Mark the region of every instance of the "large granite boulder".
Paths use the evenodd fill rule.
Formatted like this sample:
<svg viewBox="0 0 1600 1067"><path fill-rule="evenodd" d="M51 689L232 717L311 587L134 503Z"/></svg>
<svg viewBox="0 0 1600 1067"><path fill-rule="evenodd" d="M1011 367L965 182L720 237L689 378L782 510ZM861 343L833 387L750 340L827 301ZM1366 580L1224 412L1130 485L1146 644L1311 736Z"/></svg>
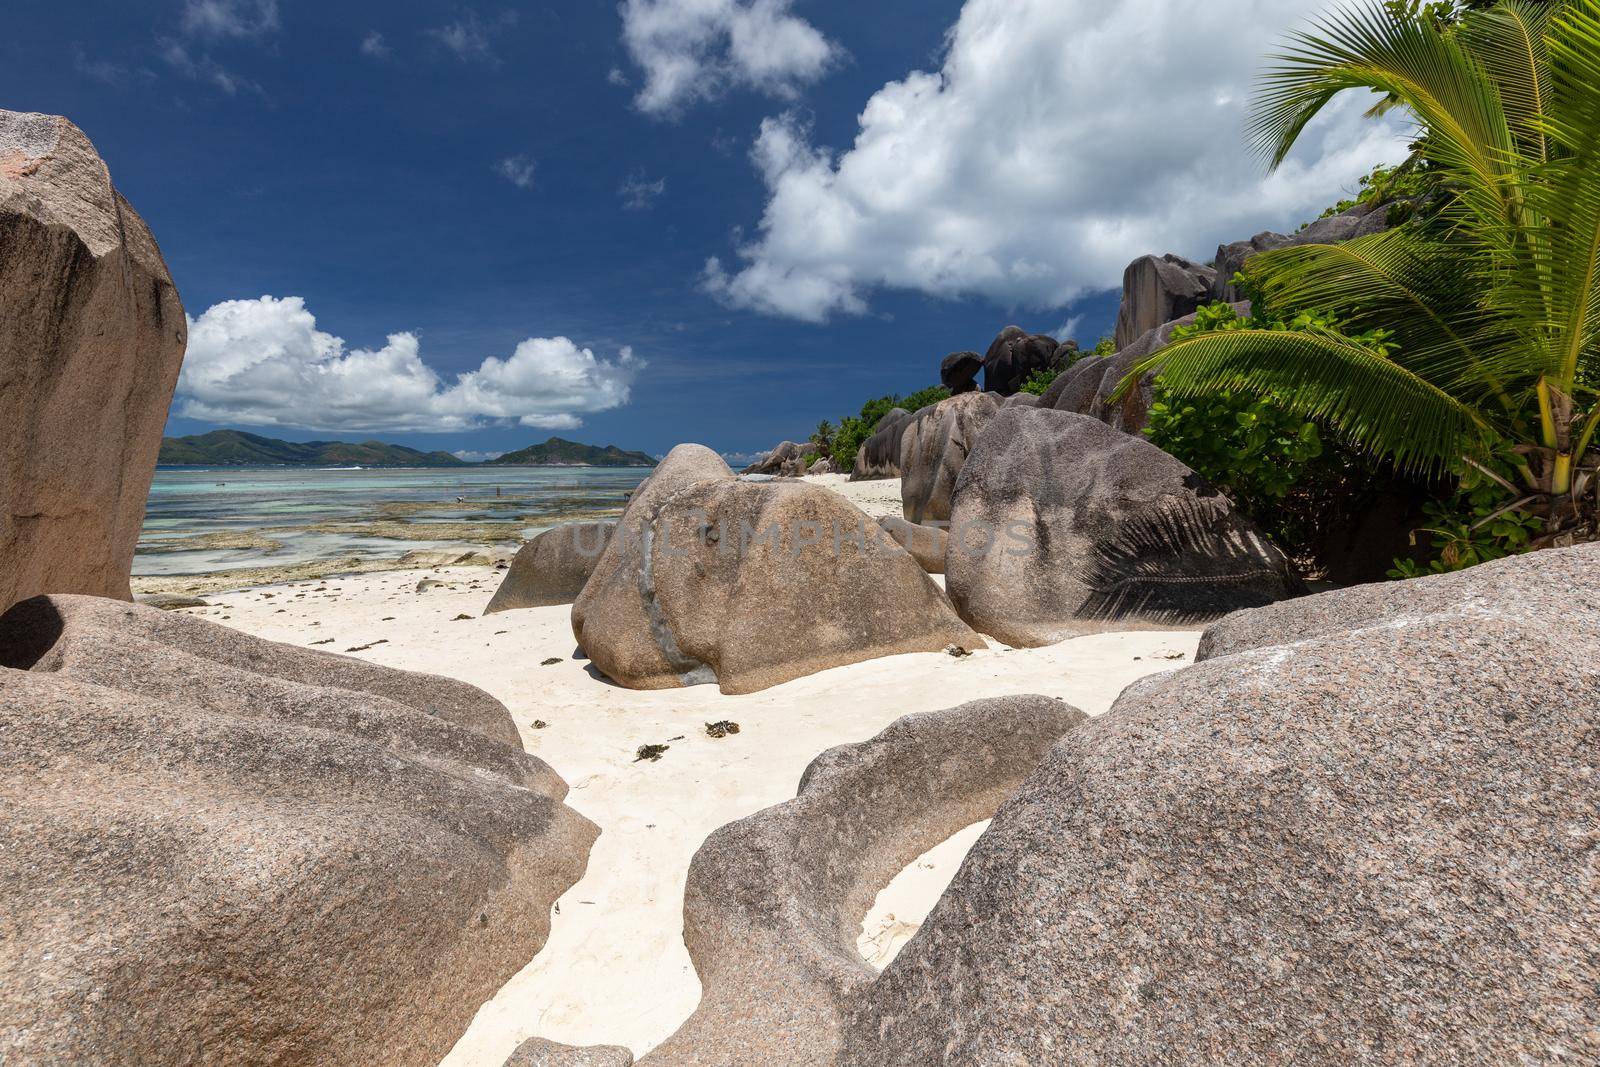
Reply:
<svg viewBox="0 0 1600 1067"><path fill-rule="evenodd" d="M602 556L616 526L614 521L567 524L542 532L518 550L499 587L484 611L485 615L511 610L570 604L578 598Z"/></svg>
<svg viewBox="0 0 1600 1067"><path fill-rule="evenodd" d="M913 417L912 413L897 407L882 416L876 425L873 434L859 447L851 474L851 481L897 478L901 476L901 452L903 432L906 425Z"/></svg>
<svg viewBox="0 0 1600 1067"><path fill-rule="evenodd" d="M578 644L602 673L628 688L655 689L716 682L726 694L750 693L837 666L902 653L939 651L952 643L981 648L981 640L957 618L940 592L914 560L846 499L807 483L756 483L711 479L694 482L638 511L631 505L609 550L574 610ZM655 477L671 470L671 455Z"/></svg>
<svg viewBox="0 0 1600 1067"><path fill-rule="evenodd" d="M1345 591L1227 619L1209 651L1245 650L1134 684L1107 714L1066 733L1027 782L1006 800L919 932L853 1007L840 1064L1063 1063L1505 1064L1595 1062L1600 951L1595 828L1600 825L1600 777L1595 774L1595 712L1600 700L1600 545L1486 565L1463 576Z"/></svg>
<svg viewBox="0 0 1600 1067"><path fill-rule="evenodd" d="M901 444L902 502L905 520L918 524L949 519L951 514L951 494L969 452L989 421L1001 410L1002 401L990 392L957 395L923 410L907 423Z"/></svg>
<svg viewBox="0 0 1600 1067"><path fill-rule="evenodd" d="M583 873L597 829L562 803L566 783L523 749L505 707L472 686L264 641L190 617L100 598L61 596L24 600L0 618L0 895L0 1059L17 1064L174 1062L436 1064L486 1000L538 952L548 935L551 906Z"/></svg>
<svg viewBox="0 0 1600 1067"><path fill-rule="evenodd" d="M682 444L674 447L633 493L588 581L572 606L572 625L581 647L589 608L606 593L637 585L642 533L652 523L655 513L678 492L702 480L733 481L736 477L723 459L709 448L695 444ZM642 627L647 633L653 624L642 600L623 596L610 597L604 626L621 633L637 633ZM642 673L658 670L662 660L649 644L636 652L640 659L635 670Z"/></svg>
<svg viewBox="0 0 1600 1067"><path fill-rule="evenodd" d="M1215 272L1210 299L1234 302L1244 298L1232 283L1232 279L1256 255L1265 251L1308 244L1339 244L1381 232L1387 228L1387 218L1390 204L1360 204L1343 213L1314 221L1294 234L1263 232L1249 239L1219 246L1214 262Z"/></svg>
<svg viewBox="0 0 1600 1067"><path fill-rule="evenodd" d="M632 1067L635 1061L630 1049L620 1046L594 1046L582 1047L568 1046L535 1037L523 1042L505 1062L504 1067Z"/></svg>
<svg viewBox="0 0 1600 1067"><path fill-rule="evenodd" d="M968 351L950 354L941 362L940 377L941 384L950 390L952 396L978 389L976 377L984 368L984 357L975 352Z"/></svg>
<svg viewBox="0 0 1600 1067"><path fill-rule="evenodd" d="M160 442L186 344L186 319L175 288L150 230L113 186L106 166L82 131L63 117L0 111L0 369L0 610L42 592L80 593L128 599L130 571Z"/></svg>
<svg viewBox="0 0 1600 1067"><path fill-rule="evenodd" d="M785 440L760 460L744 469L741 474L762 474L786 477L795 477L804 473L806 461L818 453L818 446L813 442L799 443Z"/></svg>
<svg viewBox="0 0 1600 1067"><path fill-rule="evenodd" d="M1145 374L1137 386L1119 399L1115 396L1125 378L1139 364L1169 345L1175 329L1193 324L1198 316L1192 313L1149 330L1121 351L1109 356L1084 358L1064 371L1043 395L1039 406L1087 415L1127 433L1141 433L1149 422L1149 411L1154 401L1155 373ZM1233 304L1234 312L1244 319L1252 313L1248 300Z"/></svg>
<svg viewBox="0 0 1600 1067"><path fill-rule="evenodd" d="M1296 595L1301 589L1286 560L1225 497L1182 463L1146 441L1088 417L1039 408L1006 408L992 419L972 451L956 485L946 561L947 590L960 615L976 629L1017 647L1037 647L1087 633L1131 629L1190 628L1241 608L1260 606Z"/></svg>
<svg viewBox="0 0 1600 1067"><path fill-rule="evenodd" d="M1127 348L1152 329L1195 312L1198 308L1212 299L1212 290L1216 277L1216 270L1171 254L1162 256L1148 255L1136 260L1125 269L1122 296L1115 332L1115 341L1119 350Z"/></svg>
<svg viewBox="0 0 1600 1067"><path fill-rule="evenodd" d="M945 570L945 558L949 532L943 525L931 526L911 523L898 516L887 516L877 520L886 534L913 556L924 571L930 574L943 574Z"/></svg>
<svg viewBox="0 0 1600 1067"><path fill-rule="evenodd" d="M701 1004L684 1026L640 1063L735 1067L751 1064L829 1064L837 1061L842 1026L852 1001L870 989L878 975L856 950L862 920L880 889L923 852L989 816L1030 772L1055 740L1085 720L1083 713L1056 699L1025 695L978 701L945 711L906 716L867 742L834 748L815 759L801 780L797 798L722 828L708 838L693 859L685 892L684 939L703 985ZM963 1062L932 1056L916 1063Z"/></svg>
<svg viewBox="0 0 1600 1067"><path fill-rule="evenodd" d="M1048 369L1055 366L1055 357L1060 346L1054 338L1043 335L1030 335L1015 325L1005 328L994 340L983 358L984 391L1004 397L1016 394L1034 372Z"/></svg>

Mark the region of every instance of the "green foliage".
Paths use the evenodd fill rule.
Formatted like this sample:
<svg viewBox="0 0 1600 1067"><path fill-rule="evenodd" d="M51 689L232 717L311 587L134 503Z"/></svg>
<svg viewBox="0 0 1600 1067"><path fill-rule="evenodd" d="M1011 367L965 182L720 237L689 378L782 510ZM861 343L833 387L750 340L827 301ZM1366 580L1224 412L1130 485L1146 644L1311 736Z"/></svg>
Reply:
<svg viewBox="0 0 1600 1067"><path fill-rule="evenodd" d="M844 416L832 438L832 458L840 470L847 472L853 468L859 447L874 433L879 421L896 406L912 411L950 397L950 391L945 386L931 386L903 398L897 395L890 395L870 400L862 406L859 416Z"/></svg>
<svg viewBox="0 0 1600 1067"><path fill-rule="evenodd" d="M1373 171L1360 179L1360 191L1352 198L1343 199L1323 212L1321 217L1326 218L1342 214L1358 206L1389 201L1413 201L1432 194L1436 189L1436 173L1423 166L1402 165L1397 167L1378 165ZM1407 216L1404 205L1394 204L1387 222L1392 226Z"/></svg>
<svg viewBox="0 0 1600 1067"><path fill-rule="evenodd" d="M1439 478L1512 455L1511 481L1527 494L1521 508L1546 520L1545 540L1600 532L1593 494L1580 493L1600 406L1592 384L1600 375L1600 31L1600 2L1406 3L1347 5L1293 36L1262 77L1251 133L1274 167L1282 164L1314 118L1345 91L1377 92L1421 129L1414 159L1438 192L1424 220L1336 246L1312 244L1263 252L1247 271L1271 308L1324 308L1338 322L1304 329L1215 330L1178 340L1130 373L1124 389L1148 371L1159 371L1167 396L1252 395L1275 401L1402 470ZM1382 329L1392 334L1381 347L1362 342Z"/></svg>
<svg viewBox="0 0 1600 1067"><path fill-rule="evenodd" d="M1507 506L1514 502L1501 486L1487 479L1479 479L1475 485L1461 488L1447 500L1429 502L1424 509L1428 525L1417 533L1431 535L1431 558L1425 570L1411 559L1397 560L1388 574L1394 578L1411 578L1427 573L1447 573L1526 551L1544 528L1542 519Z"/></svg>
<svg viewBox="0 0 1600 1067"><path fill-rule="evenodd" d="M833 439L836 431L830 422L823 419L810 437L810 442L816 444L819 450L818 455L831 453L833 446Z"/></svg>
<svg viewBox="0 0 1600 1067"><path fill-rule="evenodd" d="M1060 369L1036 369L1020 387L1022 392L1037 395L1043 395L1060 374Z"/></svg>
<svg viewBox="0 0 1600 1067"><path fill-rule="evenodd" d="M1101 337L1094 348L1086 354L1094 356L1108 356L1117 353L1117 347L1114 336L1109 335Z"/></svg>
<svg viewBox="0 0 1600 1067"><path fill-rule="evenodd" d="M914 413L922 408L936 404L950 397L952 393L948 388L942 385L938 385L925 388L903 398L899 399L897 406Z"/></svg>
<svg viewBox="0 0 1600 1067"><path fill-rule="evenodd" d="M1313 549L1317 533L1328 525L1334 512L1362 496L1389 477L1379 464L1326 436L1317 422L1289 409L1271 396L1221 392L1186 397L1168 393L1159 378L1146 432L1153 442L1220 488L1305 571L1314 571ZM1287 320L1240 319L1230 304L1221 301L1198 309L1195 324L1174 329L1174 340L1212 333L1249 329L1284 333L1334 328L1328 317L1305 313ZM1362 339L1377 349L1389 343L1381 333Z"/></svg>

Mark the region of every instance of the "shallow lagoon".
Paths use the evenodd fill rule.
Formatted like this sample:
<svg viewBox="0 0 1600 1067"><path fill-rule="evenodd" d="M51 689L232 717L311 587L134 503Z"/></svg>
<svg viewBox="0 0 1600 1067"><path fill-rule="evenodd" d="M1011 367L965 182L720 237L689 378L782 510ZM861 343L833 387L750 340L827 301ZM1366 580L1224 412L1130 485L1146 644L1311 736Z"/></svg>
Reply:
<svg viewBox="0 0 1600 1067"><path fill-rule="evenodd" d="M361 557L397 558L414 551L470 546L508 546L560 523L619 514L628 495L650 471L642 468L524 467L425 469L174 467L157 469L132 573L138 576L183 575Z"/></svg>

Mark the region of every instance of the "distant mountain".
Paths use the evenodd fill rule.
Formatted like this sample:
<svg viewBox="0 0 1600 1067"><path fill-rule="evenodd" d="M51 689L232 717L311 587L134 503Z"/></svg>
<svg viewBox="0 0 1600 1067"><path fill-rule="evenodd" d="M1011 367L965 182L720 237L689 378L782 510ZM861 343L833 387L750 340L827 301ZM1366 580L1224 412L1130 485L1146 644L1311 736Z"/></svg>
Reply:
<svg viewBox="0 0 1600 1067"><path fill-rule="evenodd" d="M465 462L445 451L423 452L403 446L374 441L359 443L320 441L298 443L274 439L235 430L220 430L200 435L163 439L157 463L164 465L244 466L248 465L446 467L466 466Z"/></svg>
<svg viewBox="0 0 1600 1067"><path fill-rule="evenodd" d="M607 467L654 467L657 461L643 452L619 450L614 444L602 447L582 444L553 437L546 442L503 455L485 465L518 466L584 466Z"/></svg>

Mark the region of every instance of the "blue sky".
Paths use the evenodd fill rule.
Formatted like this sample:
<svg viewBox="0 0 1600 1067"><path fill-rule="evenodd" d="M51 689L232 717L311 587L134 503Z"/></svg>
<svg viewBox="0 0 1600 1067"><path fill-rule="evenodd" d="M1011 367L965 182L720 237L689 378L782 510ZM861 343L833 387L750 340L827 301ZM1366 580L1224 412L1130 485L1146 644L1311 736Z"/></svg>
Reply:
<svg viewBox="0 0 1600 1067"><path fill-rule="evenodd" d="M1304 221L1400 144L1399 131L1337 110L1287 170L1269 179L1243 149L1242 120L1257 56L1319 4L1306 0L873 0L571 0L533 5L200 0L22 3L0 43L0 107L68 115L94 139L118 185L155 230L196 329L169 433L193 433L228 424L287 439L379 437L425 447L495 453L559 434L659 453L683 439L748 453L856 409L865 398L931 385L945 353L984 347L1007 322L1090 342L1110 329L1121 266L1141 252L1171 250L1206 259L1218 242Z"/></svg>

